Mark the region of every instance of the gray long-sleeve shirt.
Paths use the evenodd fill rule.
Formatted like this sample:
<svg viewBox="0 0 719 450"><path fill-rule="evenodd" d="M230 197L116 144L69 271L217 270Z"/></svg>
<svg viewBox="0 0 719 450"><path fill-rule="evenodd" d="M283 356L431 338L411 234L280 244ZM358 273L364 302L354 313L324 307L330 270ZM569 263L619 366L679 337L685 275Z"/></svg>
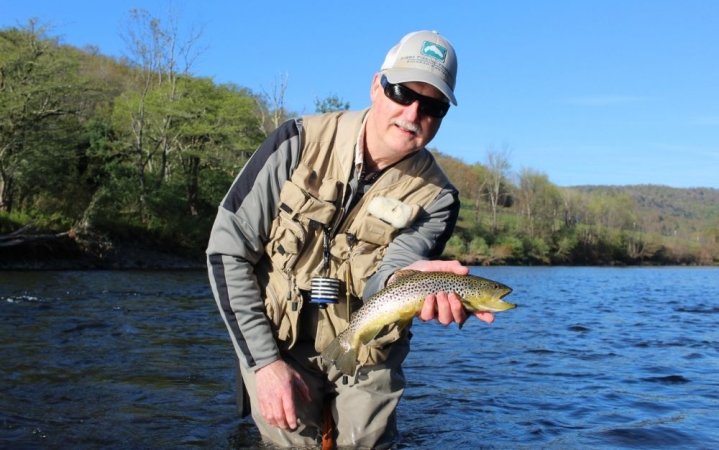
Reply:
<svg viewBox="0 0 719 450"><path fill-rule="evenodd" d="M283 124L266 139L238 175L219 208L211 233L207 249L209 277L214 296L240 361L246 367L256 370L279 358L279 349L274 339L270 323L264 313L264 305L254 268L264 254L264 246L268 239L272 223L278 212L280 190L299 163L302 145L302 120L291 120ZM374 274L367 283L363 297L367 298L382 287L393 272L418 260L435 258L440 256L457 220L459 209L458 193L451 185L443 189L431 205L423 211L412 226L398 235L389 245L385 256ZM363 187L355 173L349 185ZM353 152L354 148L335 150Z"/></svg>

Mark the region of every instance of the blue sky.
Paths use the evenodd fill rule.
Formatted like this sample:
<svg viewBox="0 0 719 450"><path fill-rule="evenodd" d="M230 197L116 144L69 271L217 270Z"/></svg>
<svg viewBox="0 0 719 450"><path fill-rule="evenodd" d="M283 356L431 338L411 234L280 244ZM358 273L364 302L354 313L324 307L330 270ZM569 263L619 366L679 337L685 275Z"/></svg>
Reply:
<svg viewBox="0 0 719 450"><path fill-rule="evenodd" d="M488 151L507 150L514 173L528 168L546 174L553 183L563 186L586 184L622 185L635 184L660 184L678 187L719 187L719 1L703 0L441 1L382 2L205 0L201 1L95 0L0 0L0 27L21 26L34 16L64 43L81 47L93 44L105 55L118 56L128 54L123 36L131 8L140 8L163 20L173 9L182 35L193 28L202 30L199 45L204 49L190 71L195 75L211 77L218 83L231 82L259 92L268 91L281 76L287 76L286 106L298 113L313 113L315 99L337 94L355 109L369 105L369 83L388 49L406 33L423 28L441 31L454 45L458 54L457 108L451 109L431 147L470 163L486 161Z"/></svg>

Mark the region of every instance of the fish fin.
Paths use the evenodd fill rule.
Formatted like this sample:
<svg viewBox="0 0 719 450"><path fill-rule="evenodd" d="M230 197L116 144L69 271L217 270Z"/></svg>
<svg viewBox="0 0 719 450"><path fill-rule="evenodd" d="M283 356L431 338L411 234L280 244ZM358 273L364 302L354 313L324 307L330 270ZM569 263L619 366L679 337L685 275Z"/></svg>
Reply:
<svg viewBox="0 0 719 450"><path fill-rule="evenodd" d="M350 348L348 351L340 355L334 363L338 370L339 370L346 375L351 376L355 373L357 365L357 352L354 348Z"/></svg>
<svg viewBox="0 0 719 450"><path fill-rule="evenodd" d="M379 326L371 327L367 327L360 336L360 340L363 344L367 344L377 337L380 333L385 327L385 324L380 324Z"/></svg>
<svg viewBox="0 0 719 450"><path fill-rule="evenodd" d="M346 375L353 375L356 369L357 363L357 350L351 347L349 344L343 345L343 336L339 335L322 351L321 356L324 360L334 364L336 368Z"/></svg>
<svg viewBox="0 0 719 450"><path fill-rule="evenodd" d="M388 324L383 324L378 327L370 328L365 329L363 333L360 336L360 340L364 346L368 344L379 336L383 333L389 333L393 324L392 322ZM399 330L402 330L411 324L414 316L411 316L407 319L399 319L395 322L394 322Z"/></svg>
<svg viewBox="0 0 719 450"><path fill-rule="evenodd" d="M326 362L334 363L343 351L340 340L340 337L338 336L330 342L330 344L322 351L321 356Z"/></svg>

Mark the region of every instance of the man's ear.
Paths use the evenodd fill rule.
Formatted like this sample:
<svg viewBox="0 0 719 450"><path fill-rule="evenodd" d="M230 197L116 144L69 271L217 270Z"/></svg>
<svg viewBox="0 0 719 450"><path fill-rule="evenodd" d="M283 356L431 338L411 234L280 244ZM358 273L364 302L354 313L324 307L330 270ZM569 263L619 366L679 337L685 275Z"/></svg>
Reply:
<svg viewBox="0 0 719 450"><path fill-rule="evenodd" d="M373 78L370 90L370 97L372 102L374 102L377 94L382 93L383 90L380 82L381 76L379 73L376 73Z"/></svg>

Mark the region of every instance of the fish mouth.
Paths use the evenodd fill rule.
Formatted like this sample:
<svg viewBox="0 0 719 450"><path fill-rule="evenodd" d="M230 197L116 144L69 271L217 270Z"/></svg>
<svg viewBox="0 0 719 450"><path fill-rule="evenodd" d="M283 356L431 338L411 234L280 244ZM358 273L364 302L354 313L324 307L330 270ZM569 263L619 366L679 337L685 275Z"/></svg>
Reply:
<svg viewBox="0 0 719 450"><path fill-rule="evenodd" d="M513 303L509 302L503 299L507 296L513 291L510 287L505 286L501 293L494 298L493 306L494 307L489 310L495 312L499 312L515 308L517 305Z"/></svg>

